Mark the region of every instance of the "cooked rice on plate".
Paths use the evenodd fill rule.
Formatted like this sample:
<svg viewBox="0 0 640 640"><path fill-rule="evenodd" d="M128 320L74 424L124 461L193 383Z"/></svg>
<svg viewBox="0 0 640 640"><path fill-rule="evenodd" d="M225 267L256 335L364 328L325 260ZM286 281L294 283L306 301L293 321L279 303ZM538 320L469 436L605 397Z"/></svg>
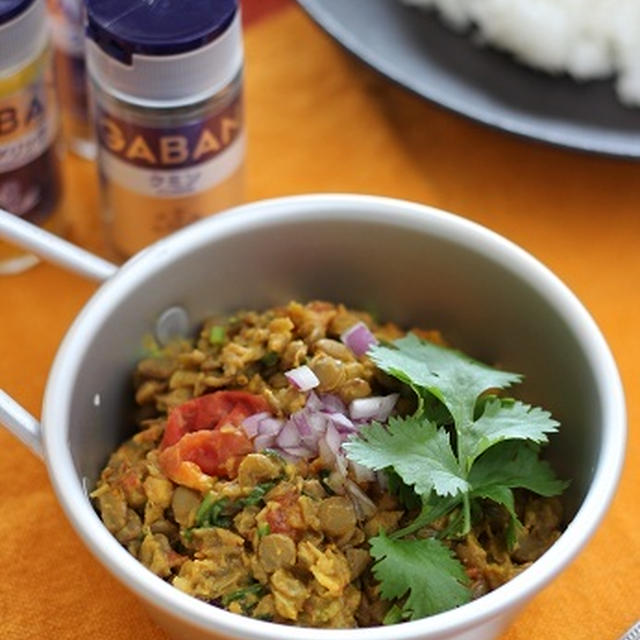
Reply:
<svg viewBox="0 0 640 640"><path fill-rule="evenodd" d="M577 80L589 80L616 76L616 90L620 100L628 106L640 105L640 0L403 0L406 4L436 9L448 25L459 31L471 30L480 43L487 44L511 53L518 60L540 70L555 74L567 73Z"/></svg>

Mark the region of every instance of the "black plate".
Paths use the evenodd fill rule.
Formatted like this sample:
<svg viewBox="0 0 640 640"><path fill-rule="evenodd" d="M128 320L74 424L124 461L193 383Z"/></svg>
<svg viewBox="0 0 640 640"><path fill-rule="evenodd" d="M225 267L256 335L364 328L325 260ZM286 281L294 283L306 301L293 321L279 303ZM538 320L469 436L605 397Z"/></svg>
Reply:
<svg viewBox="0 0 640 640"><path fill-rule="evenodd" d="M403 5L399 0L297 0L316 22L352 53L389 78L418 94L453 111L499 129L556 145L580 150L636 159L640 157L640 108L632 109L622 106L616 97L612 81L577 83L567 77L551 77L519 65L508 56L490 49L475 46L468 37L453 33L433 14Z"/></svg>

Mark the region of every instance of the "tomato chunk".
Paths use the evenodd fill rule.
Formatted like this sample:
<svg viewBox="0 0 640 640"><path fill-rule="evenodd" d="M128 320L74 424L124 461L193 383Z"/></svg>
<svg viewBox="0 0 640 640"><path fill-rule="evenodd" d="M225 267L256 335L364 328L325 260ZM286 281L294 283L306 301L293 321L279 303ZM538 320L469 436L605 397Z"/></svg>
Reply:
<svg viewBox="0 0 640 640"><path fill-rule="evenodd" d="M218 391L191 400L175 408L170 412L164 435L160 446L161 450L176 444L182 437L189 433L204 430L214 430L224 425L240 426L244 419L253 414L271 410L264 397L240 391Z"/></svg>
<svg viewBox="0 0 640 640"><path fill-rule="evenodd" d="M298 503L298 496L295 492L290 492L274 498L270 503L265 517L270 529L270 533L280 533L288 536L297 541L300 539L301 533L305 526L301 510Z"/></svg>
<svg viewBox="0 0 640 640"><path fill-rule="evenodd" d="M202 430L186 434L175 444L168 447L160 453L158 460L160 467L167 477L176 483L200 490L204 489L207 481L202 475L232 478L236 476L239 464L244 456L253 451L253 446L249 438L240 430L228 430Z"/></svg>

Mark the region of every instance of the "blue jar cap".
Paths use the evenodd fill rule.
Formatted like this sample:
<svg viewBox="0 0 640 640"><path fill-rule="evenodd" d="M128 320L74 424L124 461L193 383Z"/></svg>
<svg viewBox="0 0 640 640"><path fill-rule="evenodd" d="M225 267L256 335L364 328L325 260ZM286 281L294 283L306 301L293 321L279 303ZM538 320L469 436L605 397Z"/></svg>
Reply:
<svg viewBox="0 0 640 640"><path fill-rule="evenodd" d="M133 54L157 56L175 55L195 50L213 41L229 27L237 11L239 0L87 0L87 34L108 55L130 65Z"/></svg>
<svg viewBox="0 0 640 640"><path fill-rule="evenodd" d="M29 8L36 0L0 0L0 25L9 22Z"/></svg>

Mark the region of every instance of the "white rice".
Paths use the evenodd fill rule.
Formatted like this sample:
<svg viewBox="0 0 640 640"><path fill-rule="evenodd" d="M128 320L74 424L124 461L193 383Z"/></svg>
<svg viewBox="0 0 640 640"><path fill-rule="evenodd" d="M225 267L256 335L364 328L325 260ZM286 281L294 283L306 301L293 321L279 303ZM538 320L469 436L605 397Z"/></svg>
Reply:
<svg viewBox="0 0 640 640"><path fill-rule="evenodd" d="M568 73L579 81L616 75L616 88L621 101L629 105L640 105L640 0L402 0L408 4L437 9L448 24L459 30L467 30L473 26L481 41L510 52L519 60L539 69L555 74Z"/></svg>

